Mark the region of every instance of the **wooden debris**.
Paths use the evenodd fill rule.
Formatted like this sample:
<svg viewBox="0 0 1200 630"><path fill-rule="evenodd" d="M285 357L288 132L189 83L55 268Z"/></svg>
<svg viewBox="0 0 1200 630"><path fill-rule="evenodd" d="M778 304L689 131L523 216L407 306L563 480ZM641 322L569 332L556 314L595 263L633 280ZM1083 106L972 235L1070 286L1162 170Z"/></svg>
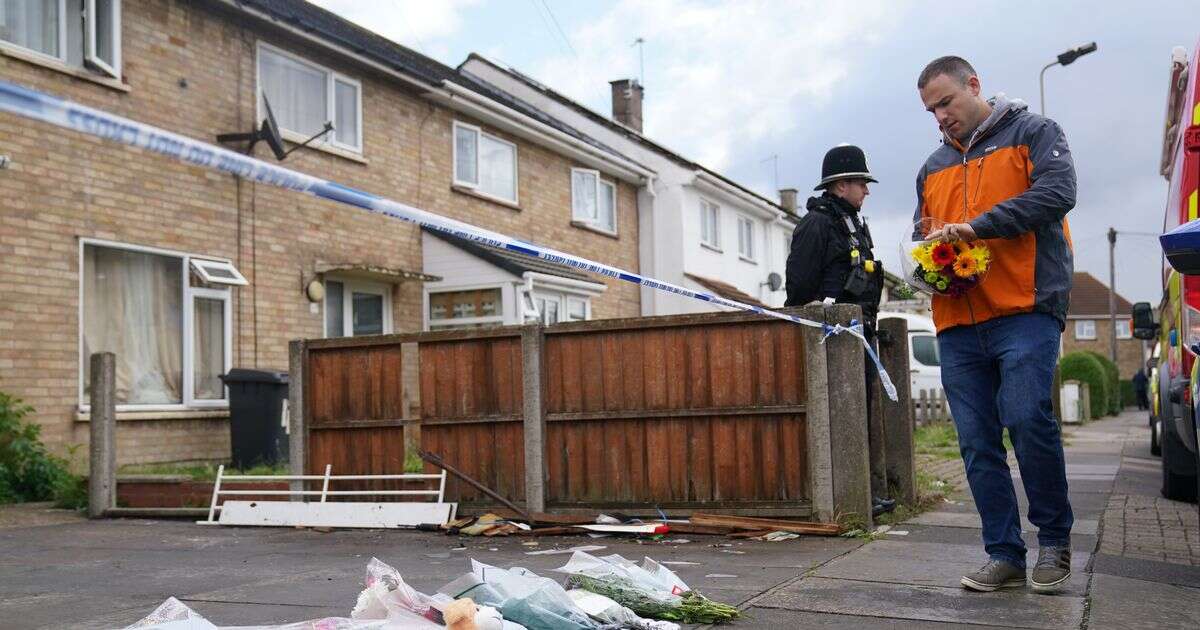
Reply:
<svg viewBox="0 0 1200 630"><path fill-rule="evenodd" d="M703 514L693 514L690 519L693 524L733 527L740 530L769 531L784 531L802 534L833 536L841 534L841 527L835 524L749 517Z"/></svg>
<svg viewBox="0 0 1200 630"><path fill-rule="evenodd" d="M762 530L756 531L753 530L749 531L742 531L728 534L728 538L741 539L749 539L769 534L775 530Z"/></svg>

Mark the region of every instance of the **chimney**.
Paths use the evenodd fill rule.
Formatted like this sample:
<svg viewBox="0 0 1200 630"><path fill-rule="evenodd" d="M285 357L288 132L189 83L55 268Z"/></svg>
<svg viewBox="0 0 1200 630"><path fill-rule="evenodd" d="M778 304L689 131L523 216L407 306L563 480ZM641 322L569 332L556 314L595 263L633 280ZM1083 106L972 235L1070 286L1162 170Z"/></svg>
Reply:
<svg viewBox="0 0 1200 630"><path fill-rule="evenodd" d="M610 82L612 93L612 119L638 131L642 133L643 125L642 113L643 87L634 79L623 79Z"/></svg>
<svg viewBox="0 0 1200 630"><path fill-rule="evenodd" d="M791 188L779 190L780 200L780 205L792 214L796 214L797 210L797 197L798 193L797 189Z"/></svg>

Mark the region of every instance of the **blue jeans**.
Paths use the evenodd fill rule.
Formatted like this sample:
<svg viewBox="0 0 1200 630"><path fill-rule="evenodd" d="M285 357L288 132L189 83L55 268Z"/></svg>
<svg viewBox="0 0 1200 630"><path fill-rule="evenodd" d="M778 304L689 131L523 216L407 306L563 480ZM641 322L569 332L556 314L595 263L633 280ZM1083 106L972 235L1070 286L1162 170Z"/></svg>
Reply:
<svg viewBox="0 0 1200 630"><path fill-rule="evenodd" d="M996 318L976 325L951 328L938 335L942 381L957 429L959 444L973 498L982 520L982 537L988 556L1025 567L1026 548L1021 536L1021 524L1018 504L1002 438L1003 428L1009 431L1029 504L1028 520L1039 528L1038 539L1041 547L1069 545L1073 516L1069 501L1060 426L1053 415L1051 397L1053 375L1059 353L1060 331L1058 321L1048 314L1028 313Z"/></svg>

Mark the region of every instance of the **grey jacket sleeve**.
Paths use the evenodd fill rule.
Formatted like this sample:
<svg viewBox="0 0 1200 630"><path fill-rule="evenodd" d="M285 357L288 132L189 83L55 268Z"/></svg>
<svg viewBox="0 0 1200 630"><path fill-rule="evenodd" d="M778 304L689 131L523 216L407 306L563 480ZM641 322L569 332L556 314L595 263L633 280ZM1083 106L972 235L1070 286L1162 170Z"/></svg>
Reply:
<svg viewBox="0 0 1200 630"><path fill-rule="evenodd" d="M923 240L925 236L922 229L922 220L925 216L924 209L924 187L926 175L926 167L922 166L918 173L916 180L916 203L913 217L912 228L912 241L918 241Z"/></svg>
<svg viewBox="0 0 1200 630"><path fill-rule="evenodd" d="M1056 122L1040 117L1031 124L1027 132L1029 159L1032 164L1031 185L1025 192L997 204L970 222L978 238L1014 238L1045 225L1061 221L1076 204L1076 175L1072 157L1064 133Z"/></svg>

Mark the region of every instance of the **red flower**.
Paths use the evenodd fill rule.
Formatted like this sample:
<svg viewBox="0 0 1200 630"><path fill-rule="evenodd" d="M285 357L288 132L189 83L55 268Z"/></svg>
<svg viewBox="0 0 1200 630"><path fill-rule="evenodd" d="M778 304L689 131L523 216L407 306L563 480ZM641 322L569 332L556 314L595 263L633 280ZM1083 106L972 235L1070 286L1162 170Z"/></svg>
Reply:
<svg viewBox="0 0 1200 630"><path fill-rule="evenodd" d="M943 267L953 263L958 256L953 246L947 243L940 243L935 245L931 252L931 256L934 263L940 267Z"/></svg>

